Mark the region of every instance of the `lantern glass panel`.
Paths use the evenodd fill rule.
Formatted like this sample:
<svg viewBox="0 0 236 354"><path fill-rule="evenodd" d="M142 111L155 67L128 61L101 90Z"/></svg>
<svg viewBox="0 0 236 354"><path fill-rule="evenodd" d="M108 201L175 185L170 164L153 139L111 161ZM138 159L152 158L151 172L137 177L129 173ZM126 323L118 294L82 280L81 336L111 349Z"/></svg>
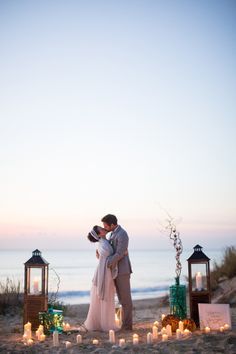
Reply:
<svg viewBox="0 0 236 354"><path fill-rule="evenodd" d="M28 269L30 269L30 286L29 293L32 295L38 295L42 293L42 268L39 268L33 267Z"/></svg>
<svg viewBox="0 0 236 354"><path fill-rule="evenodd" d="M192 280L192 291L202 291L207 290L207 265L203 263L204 264L200 263L196 264L191 264Z"/></svg>

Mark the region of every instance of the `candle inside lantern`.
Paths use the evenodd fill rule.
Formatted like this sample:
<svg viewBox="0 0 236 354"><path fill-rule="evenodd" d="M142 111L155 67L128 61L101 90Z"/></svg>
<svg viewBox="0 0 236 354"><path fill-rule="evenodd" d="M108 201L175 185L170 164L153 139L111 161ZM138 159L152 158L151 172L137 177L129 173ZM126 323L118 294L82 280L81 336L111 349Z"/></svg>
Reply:
<svg viewBox="0 0 236 354"><path fill-rule="evenodd" d="M53 333L53 346L55 347L59 345L59 334L57 330L56 329Z"/></svg>
<svg viewBox="0 0 236 354"><path fill-rule="evenodd" d="M76 337L76 340L77 344L81 344L82 342L82 335L78 334Z"/></svg>
<svg viewBox="0 0 236 354"><path fill-rule="evenodd" d="M137 345L139 342L139 338L138 334L134 334L133 337L133 345Z"/></svg>
<svg viewBox="0 0 236 354"><path fill-rule="evenodd" d="M152 344L153 340L153 335L150 331L148 334L147 332L147 344Z"/></svg>
<svg viewBox="0 0 236 354"><path fill-rule="evenodd" d="M162 341L167 341L168 339L168 335L166 334L162 334Z"/></svg>
<svg viewBox="0 0 236 354"><path fill-rule="evenodd" d="M120 347L124 347L125 345L125 338L124 340L123 338L119 340L119 345Z"/></svg>
<svg viewBox="0 0 236 354"><path fill-rule="evenodd" d="M152 329L153 340L156 340L158 337L158 328L155 326L153 326Z"/></svg>
<svg viewBox="0 0 236 354"><path fill-rule="evenodd" d="M197 272L196 277L196 286L197 290L200 290L198 291L202 290L203 286L202 285L202 276L201 272Z"/></svg>
<svg viewBox="0 0 236 354"><path fill-rule="evenodd" d="M38 278L34 278L33 283L33 290L34 294L38 294L39 292L39 282Z"/></svg>
<svg viewBox="0 0 236 354"><path fill-rule="evenodd" d="M94 345L98 345L99 343L100 342L96 339L93 339L92 344Z"/></svg>
<svg viewBox="0 0 236 354"><path fill-rule="evenodd" d="M205 333L210 333L211 330L210 327L206 326L205 329Z"/></svg>
<svg viewBox="0 0 236 354"><path fill-rule="evenodd" d="M179 321L179 329L182 334L184 331L184 325L182 321Z"/></svg>
<svg viewBox="0 0 236 354"><path fill-rule="evenodd" d="M113 344L115 343L115 334L114 330L109 330L109 342Z"/></svg>
<svg viewBox="0 0 236 354"><path fill-rule="evenodd" d="M180 329L176 329L176 339L180 339L181 337L181 330Z"/></svg>

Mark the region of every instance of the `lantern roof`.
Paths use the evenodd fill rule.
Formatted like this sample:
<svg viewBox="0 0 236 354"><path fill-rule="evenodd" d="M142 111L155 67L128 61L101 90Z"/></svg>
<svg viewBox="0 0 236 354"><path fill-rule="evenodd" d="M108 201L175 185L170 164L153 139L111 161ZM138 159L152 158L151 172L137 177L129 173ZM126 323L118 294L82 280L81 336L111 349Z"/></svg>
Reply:
<svg viewBox="0 0 236 354"><path fill-rule="evenodd" d="M40 252L37 248L36 250L32 252L32 256L26 263L25 261L25 265L30 265L30 264L34 265L38 264L36 265L46 265L50 264L41 256L41 250Z"/></svg>
<svg viewBox="0 0 236 354"><path fill-rule="evenodd" d="M187 259L188 261L195 260L205 260L209 261L211 259L207 257L204 253L205 252L202 252L203 247L199 246L201 245L197 245L192 249L194 249L194 253Z"/></svg>

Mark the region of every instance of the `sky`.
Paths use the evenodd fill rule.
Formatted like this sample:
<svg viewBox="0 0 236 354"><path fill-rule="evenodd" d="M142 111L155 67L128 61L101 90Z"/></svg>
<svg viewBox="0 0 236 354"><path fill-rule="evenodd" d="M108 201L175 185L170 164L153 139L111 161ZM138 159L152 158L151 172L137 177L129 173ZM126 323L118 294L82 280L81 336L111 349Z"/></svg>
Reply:
<svg viewBox="0 0 236 354"><path fill-rule="evenodd" d="M236 226L236 107L236 4L234 0L186 0L108 1L52 0L48 1L0 0L0 244L1 249L21 248L48 248L75 249L90 248L86 236L94 224L101 224L101 218L108 213L115 214L130 236L130 248L169 248L168 236L164 231L168 212L174 218L184 246L191 247L198 243L205 247L222 247L235 244Z"/></svg>

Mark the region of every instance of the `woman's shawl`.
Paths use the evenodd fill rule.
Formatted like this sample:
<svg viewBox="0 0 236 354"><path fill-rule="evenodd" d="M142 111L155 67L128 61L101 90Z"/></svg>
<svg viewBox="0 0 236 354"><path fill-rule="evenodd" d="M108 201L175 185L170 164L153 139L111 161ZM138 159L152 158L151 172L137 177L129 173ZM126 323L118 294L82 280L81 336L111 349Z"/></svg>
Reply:
<svg viewBox="0 0 236 354"><path fill-rule="evenodd" d="M98 247L99 257L99 263L93 279L93 283L97 288L97 293L98 297L102 300L106 299L105 289L106 273L107 272L111 272L110 268L107 268L107 263L108 257L112 255L113 254L113 250L111 245L110 245L108 240L100 238Z"/></svg>

